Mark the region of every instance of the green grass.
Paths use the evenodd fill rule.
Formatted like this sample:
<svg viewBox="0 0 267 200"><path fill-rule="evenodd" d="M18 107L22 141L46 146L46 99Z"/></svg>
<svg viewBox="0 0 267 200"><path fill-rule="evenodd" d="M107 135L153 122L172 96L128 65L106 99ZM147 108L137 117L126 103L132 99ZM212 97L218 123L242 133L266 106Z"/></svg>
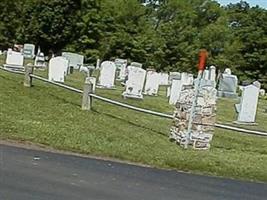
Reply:
<svg viewBox="0 0 267 200"><path fill-rule="evenodd" d="M117 107L94 99L92 112L81 111L81 96L57 87L35 80L32 88L23 88L23 76L11 74L0 70L0 139L7 139L27 141L47 145L54 148L98 156L104 156L151 165L156 167L188 171L196 173L267 182L267 138L243 134L224 130L216 129L211 149L207 151L184 150L168 141L169 129L173 121ZM172 113L173 107L168 105L163 89L158 97L147 97L142 101L121 98L122 88L118 85L116 90L97 90L97 94L138 106L166 113ZM231 108L234 102L223 98L218 105L218 121L231 122L236 118ZM82 89L83 77L78 72L68 77L67 83ZM260 101L258 117L259 126L254 128L266 129L265 121L266 117L262 110L267 101ZM36 72L45 76L45 72Z"/></svg>

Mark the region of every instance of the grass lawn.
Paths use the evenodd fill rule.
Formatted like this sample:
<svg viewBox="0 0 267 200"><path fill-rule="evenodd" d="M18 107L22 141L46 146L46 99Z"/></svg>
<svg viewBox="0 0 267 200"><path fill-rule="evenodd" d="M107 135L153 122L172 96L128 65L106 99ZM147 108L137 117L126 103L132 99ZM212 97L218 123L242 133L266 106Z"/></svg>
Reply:
<svg viewBox="0 0 267 200"><path fill-rule="evenodd" d="M81 96L57 87L34 80L34 87L30 88L23 87L23 76L8 73L0 70L0 138L27 141L48 145L54 148L93 155L115 158L151 165L156 167L188 171L196 173L267 182L267 138L228 131L216 128L211 150L205 151L184 150L168 141L168 137L171 120L132 111L95 100L93 104L93 112L80 111ZM142 101L128 99L124 100L121 96L123 88L117 85L117 90L97 90L97 94L134 105L166 113L172 113L173 109L169 104L162 87L159 97L147 97ZM235 118L233 107L234 101L221 98L218 102L218 121L231 123ZM267 104L266 100L259 103L258 121L259 125L253 129L267 130L266 120L267 116L263 111ZM67 83L82 89L83 78L81 74L76 73L68 77ZM44 72L35 72L40 73L44 75Z"/></svg>

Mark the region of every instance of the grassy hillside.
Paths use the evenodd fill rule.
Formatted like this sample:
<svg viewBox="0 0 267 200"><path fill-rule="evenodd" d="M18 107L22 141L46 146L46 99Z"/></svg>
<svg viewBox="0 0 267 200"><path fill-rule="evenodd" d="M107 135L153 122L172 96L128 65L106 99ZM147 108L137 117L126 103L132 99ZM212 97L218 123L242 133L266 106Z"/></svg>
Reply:
<svg viewBox="0 0 267 200"><path fill-rule="evenodd" d="M93 105L93 111L89 112L80 110L81 96L36 80L34 82L34 87L30 88L23 87L23 76L11 74L0 70L0 138L28 141L48 145L55 148L99 156L105 156L161 167L206 174L267 182L267 138L242 134L218 129L216 130L211 150L207 151L184 150L167 140L172 121L132 111L94 100ZM173 108L169 106L162 90L160 97L146 97L144 101L130 100L124 100L121 96L122 88L118 85L116 90L97 90L98 94L139 106L171 114ZM235 118L233 107L233 101L225 100L219 100L218 109L218 120L232 122ZM82 88L83 77L78 72L68 77L67 83ZM258 119L259 126L254 128L267 129L266 123L263 123L267 115L261 112L266 102L261 100Z"/></svg>

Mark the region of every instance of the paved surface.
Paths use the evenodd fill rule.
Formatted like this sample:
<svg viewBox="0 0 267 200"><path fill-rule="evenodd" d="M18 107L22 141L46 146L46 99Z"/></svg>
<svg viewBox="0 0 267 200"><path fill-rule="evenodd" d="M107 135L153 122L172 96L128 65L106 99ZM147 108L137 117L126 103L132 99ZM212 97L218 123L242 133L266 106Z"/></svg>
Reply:
<svg viewBox="0 0 267 200"><path fill-rule="evenodd" d="M209 177L188 174L147 168L134 166L112 162L78 157L18 148L0 145L0 200L84 200L143 200L156 200L160 199L165 200L208 200L212 199L217 200L267 200L267 184L245 182Z"/></svg>

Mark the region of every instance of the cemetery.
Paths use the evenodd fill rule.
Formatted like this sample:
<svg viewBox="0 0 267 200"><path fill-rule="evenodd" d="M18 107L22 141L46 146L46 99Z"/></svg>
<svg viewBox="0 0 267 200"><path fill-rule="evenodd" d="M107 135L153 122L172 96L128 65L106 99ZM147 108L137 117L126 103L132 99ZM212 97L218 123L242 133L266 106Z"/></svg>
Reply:
<svg viewBox="0 0 267 200"><path fill-rule="evenodd" d="M96 94L113 100L142 108L173 115L174 119L168 119L137 112L111 105L101 101L93 100L93 106L91 111L85 112L80 109L81 99L78 95L44 83L37 80L33 81L34 87L29 89L20 84L23 80L23 76L11 74L0 70L0 103L5 105L0 113L7 116L0 123L1 131L1 138L14 139L48 145L55 148L97 155L107 156L164 168L171 168L188 171L197 171L201 169L201 173L246 179L252 179L266 181L265 167L267 164L265 159L267 138L233 131L215 128L215 123L217 122L253 130L266 131L267 127L265 122L267 116L266 109L267 101L265 97L260 95L260 82L254 82L246 86L242 86L241 96L238 97L237 77L227 70L218 76L218 84L216 88L216 68L212 66L204 70L202 78L198 79L192 74L182 72L158 73L150 69L144 70L141 63L118 59L114 61L104 61L99 63L99 69L87 66L82 63L76 65L70 74L70 59L65 56L58 56L50 59L44 70L35 66L34 73L51 81L62 83L82 90L85 83L92 83L92 91ZM192 134L186 146L193 146L184 151L181 147L185 146L187 135L187 130L192 122ZM193 101L195 101L195 114L190 122ZM7 60L3 55L0 60L1 64L5 64ZM197 84L200 89L196 95L194 88ZM86 69L93 73L82 73Z"/></svg>

